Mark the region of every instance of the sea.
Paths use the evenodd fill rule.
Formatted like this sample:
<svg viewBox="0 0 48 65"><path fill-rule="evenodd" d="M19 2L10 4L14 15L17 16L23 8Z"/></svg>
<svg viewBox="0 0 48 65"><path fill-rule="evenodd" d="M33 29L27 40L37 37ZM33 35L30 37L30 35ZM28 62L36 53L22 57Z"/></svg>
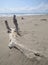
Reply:
<svg viewBox="0 0 48 65"><path fill-rule="evenodd" d="M19 16L31 15L33 14L28 13L30 14L26 13L0 13L0 17L3 16L4 17L5 16L9 16L9 17L14 15Z"/></svg>
<svg viewBox="0 0 48 65"><path fill-rule="evenodd" d="M23 16L34 15L45 15L43 14L39 14L27 13L0 13L0 17L4 17L5 16L10 17L14 15L19 16Z"/></svg>

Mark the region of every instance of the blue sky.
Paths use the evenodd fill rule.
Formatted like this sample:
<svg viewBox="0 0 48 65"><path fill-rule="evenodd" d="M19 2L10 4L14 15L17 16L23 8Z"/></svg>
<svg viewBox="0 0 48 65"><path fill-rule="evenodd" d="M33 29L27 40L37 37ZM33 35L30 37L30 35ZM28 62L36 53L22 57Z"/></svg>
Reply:
<svg viewBox="0 0 48 65"><path fill-rule="evenodd" d="M48 13L48 0L0 0L0 13Z"/></svg>

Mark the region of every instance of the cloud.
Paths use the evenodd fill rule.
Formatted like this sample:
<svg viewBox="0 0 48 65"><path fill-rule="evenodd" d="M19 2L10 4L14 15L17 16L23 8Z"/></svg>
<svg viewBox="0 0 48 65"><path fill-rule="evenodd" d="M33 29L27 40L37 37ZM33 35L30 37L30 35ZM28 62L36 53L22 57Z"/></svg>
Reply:
<svg viewBox="0 0 48 65"><path fill-rule="evenodd" d="M43 11L44 9L44 11L47 10L48 10L48 4L42 3L41 3L37 6L33 7L29 7L24 10L35 11Z"/></svg>
<svg viewBox="0 0 48 65"><path fill-rule="evenodd" d="M40 3L39 5L34 7L31 7L27 6L29 7L24 7L12 8L0 8L0 12L3 12L8 13L6 12L10 13L14 12L12 13L17 12L42 12L48 10L48 4L44 3Z"/></svg>
<svg viewBox="0 0 48 65"><path fill-rule="evenodd" d="M37 10L43 10L41 11L45 10L48 10L48 4L42 3L38 6L40 7L37 7Z"/></svg>

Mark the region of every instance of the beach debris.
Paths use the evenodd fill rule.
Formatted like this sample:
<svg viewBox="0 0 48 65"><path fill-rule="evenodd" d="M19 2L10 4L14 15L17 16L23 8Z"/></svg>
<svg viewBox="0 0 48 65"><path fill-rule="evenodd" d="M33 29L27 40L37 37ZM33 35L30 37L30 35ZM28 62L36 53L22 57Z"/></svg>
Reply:
<svg viewBox="0 0 48 65"><path fill-rule="evenodd" d="M47 19L41 19L41 21L47 21Z"/></svg>
<svg viewBox="0 0 48 65"><path fill-rule="evenodd" d="M22 20L25 18L21 17Z"/></svg>
<svg viewBox="0 0 48 65"><path fill-rule="evenodd" d="M9 34L11 30L8 24L7 20L5 20L5 24L7 29L7 31Z"/></svg>
<svg viewBox="0 0 48 65"><path fill-rule="evenodd" d="M19 29L16 17L16 15L14 15L13 18L13 22L15 26L17 34L20 36L21 36L19 32Z"/></svg>

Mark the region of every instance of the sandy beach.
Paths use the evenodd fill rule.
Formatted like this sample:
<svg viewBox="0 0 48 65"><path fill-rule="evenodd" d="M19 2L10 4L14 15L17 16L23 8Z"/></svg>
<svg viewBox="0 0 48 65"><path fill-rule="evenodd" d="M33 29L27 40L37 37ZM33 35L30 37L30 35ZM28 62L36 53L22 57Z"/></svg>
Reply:
<svg viewBox="0 0 48 65"><path fill-rule="evenodd" d="M17 19L19 27L20 33L22 36L20 37L21 36L17 36L17 40L19 43L24 45L26 47L24 48L30 49L37 52L41 53L43 56L42 57L37 59L37 57L32 56L32 59L27 58L25 55L18 50L13 48L13 49L10 50L8 47L9 42L9 38L6 27L4 21L7 20L9 24L10 27L13 28L15 27L13 23L13 17L0 17L0 65L48 65L48 15L27 15L29 16L17 16ZM21 18L23 17L23 19Z"/></svg>

